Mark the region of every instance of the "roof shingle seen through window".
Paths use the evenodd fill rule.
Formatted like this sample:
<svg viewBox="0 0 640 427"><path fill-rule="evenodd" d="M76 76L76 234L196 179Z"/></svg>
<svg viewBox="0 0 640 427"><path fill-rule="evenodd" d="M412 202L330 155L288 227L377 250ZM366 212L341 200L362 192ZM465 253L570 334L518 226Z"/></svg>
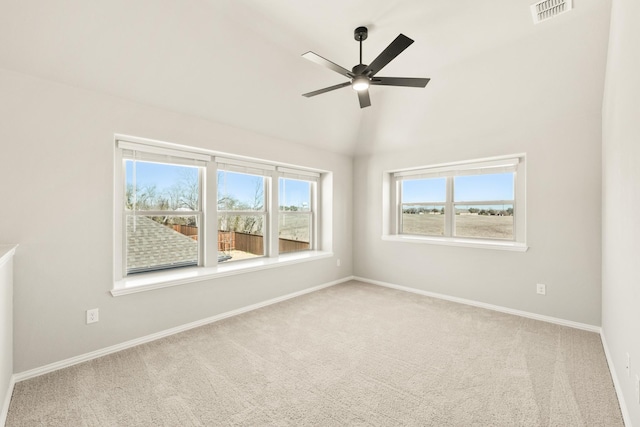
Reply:
<svg viewBox="0 0 640 427"><path fill-rule="evenodd" d="M151 219L144 216L128 216L127 221L127 271L135 271L168 267L176 265L197 264L198 260L198 245L197 241Z"/></svg>

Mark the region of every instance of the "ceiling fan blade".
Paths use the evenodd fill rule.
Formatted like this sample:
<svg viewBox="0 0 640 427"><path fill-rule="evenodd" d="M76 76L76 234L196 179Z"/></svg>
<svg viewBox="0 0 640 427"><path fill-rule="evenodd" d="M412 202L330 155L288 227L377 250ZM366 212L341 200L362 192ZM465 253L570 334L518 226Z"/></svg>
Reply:
<svg viewBox="0 0 640 427"><path fill-rule="evenodd" d="M315 96L324 93L351 85L351 82L345 82L343 83L325 88L311 92L303 94L302 96L309 97Z"/></svg>
<svg viewBox="0 0 640 427"><path fill-rule="evenodd" d="M353 73L346 69L310 51L302 55L302 57L334 71L346 77L351 78L353 77Z"/></svg>
<svg viewBox="0 0 640 427"><path fill-rule="evenodd" d="M357 92L360 105L360 108L363 108L371 106L370 98L368 89L364 89L366 90L359 91Z"/></svg>
<svg viewBox="0 0 640 427"><path fill-rule="evenodd" d="M367 66L363 73L364 74L371 72L370 76L374 75L378 72L415 41L402 34L400 34L371 64Z"/></svg>
<svg viewBox="0 0 640 427"><path fill-rule="evenodd" d="M407 87L420 87L424 88L430 80L429 78L413 78L391 77L378 77L371 79L370 84L373 85L406 86Z"/></svg>

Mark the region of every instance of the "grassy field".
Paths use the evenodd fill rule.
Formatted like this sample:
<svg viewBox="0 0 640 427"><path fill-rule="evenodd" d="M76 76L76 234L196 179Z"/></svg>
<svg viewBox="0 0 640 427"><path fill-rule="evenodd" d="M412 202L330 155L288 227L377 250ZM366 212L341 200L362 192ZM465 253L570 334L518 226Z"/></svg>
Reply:
<svg viewBox="0 0 640 427"><path fill-rule="evenodd" d="M460 215L455 215L455 233L456 237L464 237L489 238L511 240L513 239L513 216ZM437 236L444 236L444 215L433 215L403 214L403 234L413 234Z"/></svg>
<svg viewBox="0 0 640 427"><path fill-rule="evenodd" d="M310 230L309 221L309 216L305 215L287 214L279 214L279 238L294 240L305 242L309 242L309 234Z"/></svg>

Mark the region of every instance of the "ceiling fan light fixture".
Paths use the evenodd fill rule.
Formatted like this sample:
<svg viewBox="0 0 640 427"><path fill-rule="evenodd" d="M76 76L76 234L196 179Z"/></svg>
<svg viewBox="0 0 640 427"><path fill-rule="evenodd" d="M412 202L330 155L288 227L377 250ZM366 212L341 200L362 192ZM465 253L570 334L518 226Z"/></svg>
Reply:
<svg viewBox="0 0 640 427"><path fill-rule="evenodd" d="M363 91L368 89L370 84L368 78L364 76L357 76L353 78L352 83L352 88L357 91Z"/></svg>
<svg viewBox="0 0 640 427"><path fill-rule="evenodd" d="M367 39L368 31L366 27L358 27L354 32L354 37L360 47L359 63L353 67L351 71L310 51L302 55L305 58L329 69L349 79L348 80L332 86L303 94L307 98L350 86L357 92L360 108L365 108L371 106L369 86L394 86L424 88L431 79L428 78L394 77L379 77L375 75L415 41L400 33L369 65L362 63L362 42ZM543 0L543 2L560 1L572 1L570 0Z"/></svg>

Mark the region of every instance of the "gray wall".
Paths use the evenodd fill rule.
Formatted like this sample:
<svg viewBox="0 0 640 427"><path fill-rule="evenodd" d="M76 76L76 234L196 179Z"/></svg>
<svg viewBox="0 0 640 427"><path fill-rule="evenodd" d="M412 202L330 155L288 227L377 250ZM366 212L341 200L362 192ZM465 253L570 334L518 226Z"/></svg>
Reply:
<svg viewBox="0 0 640 427"><path fill-rule="evenodd" d="M609 26L609 1L583 3L572 12L537 26L537 30L516 40L507 40L435 73L418 105L410 104L401 112L374 111L364 115L359 145L363 153L369 146L369 153L356 157L354 164L354 227L356 246L354 250L354 274L376 280L597 326L601 325L601 116ZM527 153L527 242L530 248L526 253L382 241L382 192L380 187L384 171L519 153ZM547 296L536 295L536 282L547 285ZM389 112L397 121L381 120ZM455 87L465 88L463 92L448 89ZM565 17L572 25L564 25Z"/></svg>
<svg viewBox="0 0 640 427"><path fill-rule="evenodd" d="M532 129L527 133L511 128L493 136L451 140L415 149L357 158L354 167L355 196L354 229L357 245L354 251L354 275L366 278L588 324L600 325L600 145L600 112L596 110L589 115L570 117ZM383 171L523 152L527 152L527 242L530 248L526 253L399 242L382 241L382 195L381 186ZM536 295L535 283L547 284L547 296Z"/></svg>
<svg viewBox="0 0 640 427"><path fill-rule="evenodd" d="M352 161L350 157L270 138L224 125L137 104L117 98L34 78L0 69L0 103L2 156L0 162L0 198L4 207L0 229L2 240L21 244L15 260L15 372L20 372L252 304L348 276L352 273L352 239L351 226L352 204ZM332 258L119 297L111 297L113 269L113 133L120 133L332 171L333 175L333 252L341 261L340 268ZM100 308L100 323L85 325L85 309Z"/></svg>
<svg viewBox="0 0 640 427"><path fill-rule="evenodd" d="M637 219L640 208L640 89L640 27L637 22L640 15L640 3L636 0L613 0L611 31L605 95L603 106L603 251L602 272L603 288L602 297L603 333L609 348L614 370L623 393L625 402L634 425L640 425L640 407L635 398L634 377L640 374L640 264L640 226ZM630 376L626 374L626 352L631 355Z"/></svg>

